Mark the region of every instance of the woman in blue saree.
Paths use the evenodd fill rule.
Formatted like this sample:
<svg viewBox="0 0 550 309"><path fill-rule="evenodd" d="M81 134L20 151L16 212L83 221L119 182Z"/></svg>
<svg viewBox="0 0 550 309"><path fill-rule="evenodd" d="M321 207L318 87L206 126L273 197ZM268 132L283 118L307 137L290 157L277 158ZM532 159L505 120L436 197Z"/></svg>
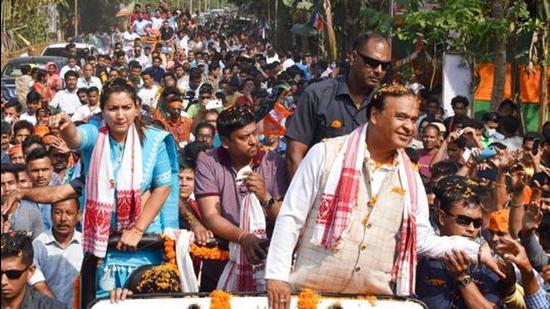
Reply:
<svg viewBox="0 0 550 309"><path fill-rule="evenodd" d="M103 118L102 122L92 122L76 127L66 115L56 115L50 121L53 126L59 127L61 136L70 148L81 150L86 176L85 206L83 218L83 236L82 243L85 252L90 253L101 259L97 269L96 297L103 297L116 288L123 288L130 272L143 265L156 265L161 263L162 252L144 249L134 252L144 233L160 233L167 227L178 228L178 172L176 146L173 138L168 132L149 127L144 127L140 120L140 110L135 89L124 80L119 79L111 82L103 88L100 103ZM121 237L116 250L107 249L108 237L113 232L121 232Z"/></svg>

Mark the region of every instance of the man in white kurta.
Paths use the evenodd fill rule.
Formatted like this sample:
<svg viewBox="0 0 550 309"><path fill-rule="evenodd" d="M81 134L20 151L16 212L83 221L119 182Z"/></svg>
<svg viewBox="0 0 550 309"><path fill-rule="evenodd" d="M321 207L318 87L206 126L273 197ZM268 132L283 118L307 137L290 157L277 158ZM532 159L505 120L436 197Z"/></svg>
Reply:
<svg viewBox="0 0 550 309"><path fill-rule="evenodd" d="M417 253L433 257L441 257L450 249L464 250L473 261L478 261L479 251L483 260L491 261L489 254L476 243L460 236L446 237L436 236L429 222L429 211L426 195L418 172L411 173L412 177L406 178L406 170L411 170L410 162L403 151L415 134L418 115L418 101L414 95L398 85L393 88L379 90L380 94L375 96L370 111L369 124L359 128L352 134L324 141L312 147L301 164L291 183L278 216L267 259L266 274L268 294L272 308L288 308L291 289L297 290L307 288L326 293L367 294L388 294L409 295L414 293L414 273ZM333 168L350 150L347 143L353 134L357 134L363 131L355 150L362 154L360 164L361 176L355 206L350 211L349 224L338 240L337 246L327 248L326 243L320 244L316 241L316 232L323 208L322 201ZM407 218L412 218L416 229L413 239L414 248L409 279L394 273L395 265L399 264L403 222L409 222L403 214L414 204L414 211ZM412 182L416 186L415 195L408 191Z"/></svg>

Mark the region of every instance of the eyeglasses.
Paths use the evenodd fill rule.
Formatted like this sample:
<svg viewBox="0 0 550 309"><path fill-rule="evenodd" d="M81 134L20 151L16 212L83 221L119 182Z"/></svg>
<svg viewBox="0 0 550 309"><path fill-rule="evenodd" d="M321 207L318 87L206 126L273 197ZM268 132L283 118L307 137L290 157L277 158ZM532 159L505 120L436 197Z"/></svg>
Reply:
<svg viewBox="0 0 550 309"><path fill-rule="evenodd" d="M478 229L482 226L483 220L481 219L475 219L467 216L461 215L456 215L446 212L445 212L447 215L453 217L456 223L463 226L468 226L473 223L474 228Z"/></svg>
<svg viewBox="0 0 550 309"><path fill-rule="evenodd" d="M23 273L31 267L31 265L28 265L25 269L21 270L9 270L3 271L5 270L0 270L0 278L5 274L8 279L12 280L16 280L20 278Z"/></svg>
<svg viewBox="0 0 550 309"><path fill-rule="evenodd" d="M356 53L360 56L363 61L364 64L369 67L375 69L379 67L377 66L381 66L382 70L385 71L389 70L391 67L391 61L389 62L385 62L379 61L368 56L362 54L358 51L356 49Z"/></svg>

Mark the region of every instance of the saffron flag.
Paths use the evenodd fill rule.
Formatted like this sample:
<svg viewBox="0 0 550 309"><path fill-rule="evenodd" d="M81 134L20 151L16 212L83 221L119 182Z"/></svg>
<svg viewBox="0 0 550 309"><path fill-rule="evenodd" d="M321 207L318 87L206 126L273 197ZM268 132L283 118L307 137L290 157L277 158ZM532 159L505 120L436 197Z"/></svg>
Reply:
<svg viewBox="0 0 550 309"><path fill-rule="evenodd" d="M264 135L275 135L280 136L284 135L286 131L284 123L285 119L293 113L282 104L278 100L274 105L273 109L264 117L263 122L263 131Z"/></svg>
<svg viewBox="0 0 550 309"><path fill-rule="evenodd" d="M136 0L132 0L129 4L121 9L117 12L116 17L126 17L131 15L134 9L135 4Z"/></svg>

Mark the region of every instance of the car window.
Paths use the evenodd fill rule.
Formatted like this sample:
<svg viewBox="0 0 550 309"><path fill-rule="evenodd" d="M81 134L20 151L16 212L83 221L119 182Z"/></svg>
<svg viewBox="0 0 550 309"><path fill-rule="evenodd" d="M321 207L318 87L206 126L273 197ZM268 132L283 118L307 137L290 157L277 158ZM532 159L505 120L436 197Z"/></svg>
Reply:
<svg viewBox="0 0 550 309"><path fill-rule="evenodd" d="M65 48L63 47L55 48L49 47L44 51L43 56L54 56L65 57Z"/></svg>
<svg viewBox="0 0 550 309"><path fill-rule="evenodd" d="M2 72L2 77L16 77L21 76L21 69L20 71L21 66L27 64L31 66L31 68L35 67L39 67L43 68L46 63L45 61L40 61L32 63L25 62L7 63ZM58 67L62 67L64 65L63 61L56 61L58 60L54 61Z"/></svg>

